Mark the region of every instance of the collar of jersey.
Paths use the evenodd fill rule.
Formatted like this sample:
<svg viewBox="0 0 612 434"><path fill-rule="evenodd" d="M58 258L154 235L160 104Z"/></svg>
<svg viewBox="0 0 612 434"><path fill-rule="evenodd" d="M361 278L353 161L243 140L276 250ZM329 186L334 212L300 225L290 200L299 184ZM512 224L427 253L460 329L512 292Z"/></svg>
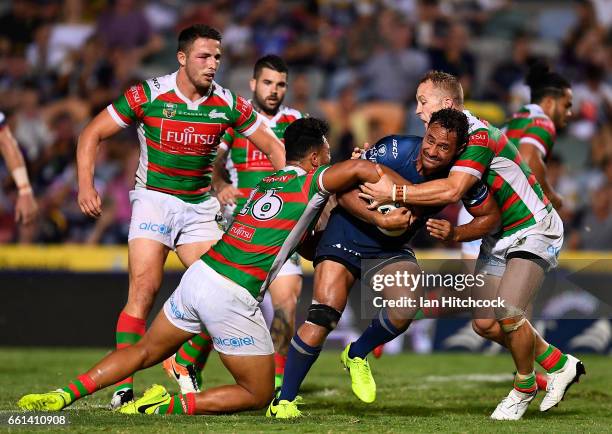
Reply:
<svg viewBox="0 0 612 434"><path fill-rule="evenodd" d="M212 81L211 85L210 85L207 93L203 96L197 100L192 101L183 94L180 90L176 82L176 78L178 71L173 74L172 81L175 92L176 95L187 104L187 108L190 110L197 110L199 105L209 97L213 93L216 82Z"/></svg>
<svg viewBox="0 0 612 434"><path fill-rule="evenodd" d="M542 116L546 116L547 117L542 108L542 107L537 104L532 103L524 106L526 108L530 111L531 114Z"/></svg>
<svg viewBox="0 0 612 434"><path fill-rule="evenodd" d="M268 118L267 116L263 115L261 117L264 122L269 126L272 127L276 126L276 122L280 119L285 108L285 106L281 104L277 112L272 118ZM253 103L252 97L251 99L248 99L248 101L254 108L256 107ZM260 114L261 114L260 110L255 109Z"/></svg>
<svg viewBox="0 0 612 434"><path fill-rule="evenodd" d="M304 169L298 166L290 165L287 166L285 166L282 170L286 172L286 171L290 171L293 170L297 172L299 177L307 173Z"/></svg>

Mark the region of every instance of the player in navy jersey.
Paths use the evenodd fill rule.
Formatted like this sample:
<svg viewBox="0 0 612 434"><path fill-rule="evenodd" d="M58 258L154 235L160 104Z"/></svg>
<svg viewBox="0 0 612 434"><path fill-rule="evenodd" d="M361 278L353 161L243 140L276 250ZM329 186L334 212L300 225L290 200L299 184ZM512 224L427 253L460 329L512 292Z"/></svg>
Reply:
<svg viewBox="0 0 612 434"><path fill-rule="evenodd" d="M325 231L317 247L314 263L315 267L313 303L309 309L307 319L292 339L285 371L285 379L279 395L269 406L267 415L279 418L300 417L296 398L300 385L317 357L328 334L334 329L345 307L349 291L356 279L379 270L389 275L401 270L416 274L421 272L408 242L425 223L427 217L438 212L442 208L397 208L386 215L388 223L397 222L395 227L387 225L381 230L381 212L370 211L354 190L338 196L339 206L332 213ZM382 139L361 157L390 168L412 183L420 183L433 179L446 177L456 157L467 143L468 133L468 120L462 112L446 108L433 115L424 138L412 136L388 136ZM375 398L375 386L366 357L375 347L391 340L406 330L418 308L383 308L358 340L347 346L342 355L342 361L353 379L353 391L363 402L372 402ZM499 222L499 210L489 198L486 186L480 184L472 189L464 201L474 214L475 220L468 231L477 232L463 235L477 237L496 228ZM362 270L363 259L378 259L375 270ZM403 287L402 296L413 298L420 296L419 290L413 292ZM360 387L355 377L366 380L366 387ZM392 214L396 214L395 219L387 218Z"/></svg>

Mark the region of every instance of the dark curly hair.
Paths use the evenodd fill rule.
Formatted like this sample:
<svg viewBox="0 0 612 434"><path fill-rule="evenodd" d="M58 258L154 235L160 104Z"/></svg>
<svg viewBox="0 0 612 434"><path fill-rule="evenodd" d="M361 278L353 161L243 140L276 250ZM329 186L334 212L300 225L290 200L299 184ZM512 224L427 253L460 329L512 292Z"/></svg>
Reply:
<svg viewBox="0 0 612 434"><path fill-rule="evenodd" d="M429 125L437 124L448 131L455 132L457 137L456 154L457 155L464 150L469 138L469 124L467 116L463 112L454 109L446 108L447 109L442 109L433 113L430 120Z"/></svg>
<svg viewBox="0 0 612 434"><path fill-rule="evenodd" d="M327 133L329 128L326 122L316 118L310 117L298 119L288 126L284 133L284 141L287 161L298 161L304 158L313 148L317 149L324 143L324 137Z"/></svg>

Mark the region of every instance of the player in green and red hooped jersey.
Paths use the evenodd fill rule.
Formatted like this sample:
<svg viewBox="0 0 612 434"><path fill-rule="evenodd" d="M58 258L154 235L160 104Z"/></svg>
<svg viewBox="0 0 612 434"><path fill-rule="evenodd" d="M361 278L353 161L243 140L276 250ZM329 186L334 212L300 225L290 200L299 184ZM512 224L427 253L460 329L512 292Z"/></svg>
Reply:
<svg viewBox="0 0 612 434"><path fill-rule="evenodd" d="M266 156L246 137L230 127L222 138L213 172L213 186L221 205L233 210L234 215L240 211L250 192L262 178L273 173L274 169ZM282 139L286 128L294 121L302 117L301 112L282 105L288 86L288 68L283 59L275 55L266 55L255 62L252 78L249 83L252 94L252 104L255 109L269 125L278 138ZM296 303L302 289L302 278L300 265L289 264L271 284L269 288L274 314L270 330L275 350L275 387L281 387L289 343L294 331ZM197 371L201 371L212 346L210 339L206 340L198 337L185 343L178 352L174 362L188 371L194 367ZM226 164L230 169L230 183L225 180ZM174 375L171 363L165 362L164 367Z"/></svg>
<svg viewBox="0 0 612 434"><path fill-rule="evenodd" d="M512 117L504 127L504 132L519 150L522 158L528 165L546 195L558 211L562 205L562 198L554 189L548 180L546 174L546 162L552 152L557 130L566 127L568 119L571 115L572 99L572 92L570 82L557 73L550 71L547 65L536 61L531 67L525 80L531 91L531 103L524 106L516 113Z"/></svg>
<svg viewBox="0 0 612 434"><path fill-rule="evenodd" d="M234 127L247 134L260 150L269 157L276 169L285 165L283 145L267 126L262 123L247 101L212 81L221 61L221 33L205 25L195 25L183 30L178 37L177 59L180 67L174 74L146 81L130 88L110 106L98 114L85 128L80 136L77 149L77 162L79 189L78 202L82 213L97 219L102 213L101 199L94 186L94 171L97 149L101 141L113 135L131 123L137 123L141 152L140 165L137 174L137 190L160 195L167 201L177 199L188 204L198 204L209 200L210 180L216 148L224 129ZM140 233L130 239L128 245L129 290L127 302L120 315L117 325L117 348L136 344L144 334L146 320L162 280L163 266L170 249L175 249L183 264L188 267L213 245L220 235L213 217L205 223L215 227L206 229L212 235L183 243L173 240L163 243L152 237L160 234ZM131 376L118 384L111 406L116 407L133 398ZM180 233L181 227L173 227L174 232Z"/></svg>
<svg viewBox="0 0 612 434"><path fill-rule="evenodd" d="M540 207L549 211L551 207L528 168L521 160L517 150L499 130L489 126L467 112L470 123L476 127L470 133L468 145L456 163L448 178L408 187L407 203L418 205L440 205L456 202L476 181L486 171L486 179L502 212L503 235L512 235L517 229L534 223L533 208ZM580 361L561 352L542 338L523 315L516 321L522 324L515 330L505 333L503 324L494 319L474 318L473 327L478 334L511 350L517 364L517 385L530 383L530 377L534 375L533 366L534 359L547 371L549 379L560 374L561 370L577 372ZM417 89L417 106L416 113L426 125L432 113L442 108L455 108L463 111L463 91L457 78L444 72L431 71L423 77ZM490 163L473 156L483 154L491 155L496 152L503 154L504 161L514 161L513 172L523 184L522 188L527 191L527 204L513 192L513 186L491 168ZM391 199L393 184L387 177L382 177L378 183L362 186L365 198L374 199L373 207ZM530 269L533 279L532 284L539 286L538 279L544 270L536 266L532 267L529 259L513 258L507 261L515 269L523 266ZM561 399L565 391L578 377L555 381L553 387L548 387L545 399L557 396ZM436 229L436 221L428 222L430 233ZM491 276L499 288L502 279ZM538 288L521 288L525 293ZM519 387L514 387L518 392L526 392Z"/></svg>
<svg viewBox="0 0 612 434"><path fill-rule="evenodd" d="M327 128L324 122L313 118L299 120L290 126L292 133L286 136L288 166L262 181L252 195L276 198L275 214L265 218L257 214L266 211L255 203L240 216L218 244L201 258L223 278L245 286L239 289L244 296L255 302L255 296L263 297L268 285L286 258L295 251L314 225L330 194L346 190L361 182L376 181L379 177L374 164L364 160L351 160L328 166L330 159L329 145L324 135ZM122 412L143 413L220 414L262 408L273 398L273 355L232 355L220 353L221 360L236 380L236 384L213 387L201 392L169 396L161 386L155 386L140 400L122 407ZM77 377L63 388L49 393L24 395L17 404L22 410L57 411L82 398L161 361L195 335L173 325L163 309L142 338L135 344L112 352L85 373ZM240 240L230 233L236 225L241 227L250 226L252 243ZM238 315L231 304L214 306L216 319ZM234 250L236 245L249 245L249 250ZM234 251L233 262L224 253ZM206 325L206 319L199 315L198 319Z"/></svg>

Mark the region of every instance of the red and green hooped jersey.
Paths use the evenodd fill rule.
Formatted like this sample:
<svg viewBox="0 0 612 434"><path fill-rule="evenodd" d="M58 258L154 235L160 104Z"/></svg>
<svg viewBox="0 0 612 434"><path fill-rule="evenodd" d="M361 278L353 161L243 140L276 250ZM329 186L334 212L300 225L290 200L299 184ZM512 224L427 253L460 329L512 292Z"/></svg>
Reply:
<svg viewBox="0 0 612 434"><path fill-rule="evenodd" d="M461 154L450 171L463 171L483 180L488 186L501 210L503 231L500 237L505 237L536 223L546 216L551 211L552 207L528 166L522 161L517 148L500 130L480 120L467 111L463 112L468 116L470 137L466 148Z"/></svg>
<svg viewBox="0 0 612 434"><path fill-rule="evenodd" d="M141 151L139 166L136 175L136 188L144 188L168 194L190 203L199 203L209 198L211 186L212 167L221 137L227 128L232 127L247 137L258 128L261 119L247 100L213 82L207 95L195 101L191 101L181 93L176 84L176 73L145 81L131 87L107 108L113 119L122 127L126 127L133 122L138 121L138 134Z"/></svg>
<svg viewBox="0 0 612 434"><path fill-rule="evenodd" d="M201 257L204 262L219 273L247 289L252 296L261 300L268 285L273 280L288 257L294 253L307 232L313 227L329 196L322 183L322 175L329 166L324 166L309 172L294 166L287 167L262 179L251 193L240 213L238 213L220 241Z"/></svg>
<svg viewBox="0 0 612 434"><path fill-rule="evenodd" d="M231 128L226 131L221 140L220 147L228 151L227 166L232 183L242 194L236 200L235 214L239 212L246 200L250 192L259 182L262 178L274 173L274 168L268 158L249 140L242 134L238 133L235 129ZM303 117L301 112L281 105L277 114L270 119L262 116L262 121L267 123L278 138L282 141L285 130L292 122Z"/></svg>
<svg viewBox="0 0 612 434"><path fill-rule="evenodd" d="M524 106L516 113L512 117L504 127L503 130L512 143L519 149L521 144L528 143L536 147L541 153L545 161L551 153L556 136L556 129L553 121L547 116L539 105L535 104L529 104Z"/></svg>

